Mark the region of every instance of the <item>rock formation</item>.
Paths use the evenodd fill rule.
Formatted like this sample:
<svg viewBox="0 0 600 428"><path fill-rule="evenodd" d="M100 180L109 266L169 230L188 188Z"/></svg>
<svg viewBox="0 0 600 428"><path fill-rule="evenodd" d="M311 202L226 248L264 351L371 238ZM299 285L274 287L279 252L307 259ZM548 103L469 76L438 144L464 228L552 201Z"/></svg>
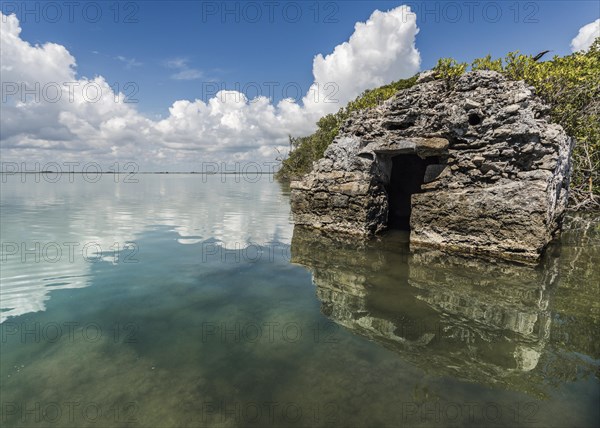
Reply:
<svg viewBox="0 0 600 428"><path fill-rule="evenodd" d="M390 228L410 229L410 247L429 246L531 262L537 260L545 247L559 231L567 202L572 141L560 126L549 121L549 109L523 81L511 81L493 71L478 71L465 74L454 83L434 79L430 73L423 73L415 86L400 92L379 106L356 113L347 120L321 160L315 163L311 172L291 185L292 208L296 224L332 231L369 236Z"/></svg>

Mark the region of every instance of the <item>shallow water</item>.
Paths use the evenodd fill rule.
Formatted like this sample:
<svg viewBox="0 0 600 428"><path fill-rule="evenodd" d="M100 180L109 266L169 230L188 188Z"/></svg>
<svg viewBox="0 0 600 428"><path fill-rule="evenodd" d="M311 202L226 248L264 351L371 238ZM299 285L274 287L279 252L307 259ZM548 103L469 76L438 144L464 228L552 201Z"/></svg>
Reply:
<svg viewBox="0 0 600 428"><path fill-rule="evenodd" d="M0 371L3 426L130 426L134 427L201 426L392 426L530 426L534 427L597 426L600 385L600 298L600 219L589 215L570 218L559 243L552 245L538 268L443 254L435 251L409 253L406 233L393 232L366 244L292 227L288 191L268 176L255 177L183 175L137 175L138 184L123 182L124 176L104 176L99 182L86 182L83 176L69 176L54 184L29 175L2 177L1 208L2 263L0 296L2 345Z"/></svg>

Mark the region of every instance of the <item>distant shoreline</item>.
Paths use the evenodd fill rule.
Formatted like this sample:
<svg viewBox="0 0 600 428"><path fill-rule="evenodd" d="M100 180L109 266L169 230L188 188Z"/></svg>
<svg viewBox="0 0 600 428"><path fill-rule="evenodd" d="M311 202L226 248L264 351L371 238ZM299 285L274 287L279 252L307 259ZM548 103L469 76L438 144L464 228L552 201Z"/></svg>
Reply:
<svg viewBox="0 0 600 428"><path fill-rule="evenodd" d="M274 175L274 172L254 172L256 171L248 172L168 172L170 171L162 172L117 172L108 171L104 172L96 172L99 174L129 175L144 174L162 174L169 175L173 174L188 175ZM4 172L0 171L0 175L4 174L7 175L28 174L32 175L39 174L81 174L79 175L90 174L90 172L68 172L50 171L28 172Z"/></svg>

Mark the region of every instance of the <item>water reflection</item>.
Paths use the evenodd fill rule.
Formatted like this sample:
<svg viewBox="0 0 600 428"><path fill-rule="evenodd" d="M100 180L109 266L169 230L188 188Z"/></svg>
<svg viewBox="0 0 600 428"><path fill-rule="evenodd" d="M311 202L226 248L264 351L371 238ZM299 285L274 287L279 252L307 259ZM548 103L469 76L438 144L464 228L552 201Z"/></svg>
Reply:
<svg viewBox="0 0 600 428"><path fill-rule="evenodd" d="M207 241L226 249L239 249L251 245L266 245L271 242L290 243L292 229L289 220L289 202L285 193L275 190L280 186L268 175L251 178L233 175L137 175L135 183L123 182L124 176L104 175L100 181L89 182L84 175L63 176L59 182L48 182L38 175L3 175L1 186L0 233L2 237L0 305L0 324L11 317L44 310L52 291L88 287L93 266L101 260L121 265L138 260L156 249L135 247L141 236L149 231L166 228L177 232L179 244L195 244Z"/></svg>
<svg viewBox="0 0 600 428"><path fill-rule="evenodd" d="M408 251L408 234L398 232L375 241L361 243L347 238L296 227L292 239L292 261L307 267L312 271L317 295L321 303L321 312L340 325L397 353L405 360L436 375L446 375L478 383L497 385L540 396L545 396L547 379L557 377L553 372L570 373L577 378L598 375L598 332L593 330L594 322L588 308L559 307L553 300L569 289L568 281L562 280L561 275L572 278L573 264L598 261L598 253L588 247L585 251L572 251L567 244L560 255L558 246L550 247L539 267L532 267L498 261L475 259L433 250ZM589 283L577 281L579 290L589 298L598 292L598 271L586 264ZM573 227L563 238L567 242L580 229ZM589 357L563 351L575 348ZM591 239L597 241L598 235L596 231L591 233ZM583 338L586 342L582 348L578 342Z"/></svg>
<svg viewBox="0 0 600 428"><path fill-rule="evenodd" d="M388 235L370 243L349 242L298 230L294 232L293 260L312 269L318 299L308 269L290 264L287 254L292 237L288 192L267 179L259 183L204 181L198 176L145 176L138 185L77 183L72 186L41 185L2 187L2 241L98 240L103 244L131 240L139 245L138 263L117 264L108 252L98 263L17 263L14 259L2 264L2 315L24 313L0 325L3 336L0 370L2 401L12 406L1 426L162 426L518 426L597 426L600 305L598 301L600 219L575 218L560 244L561 254L550 252L544 265L536 269L451 257L435 252L409 254L405 234ZM71 419L66 406L74 402L97 404L105 417L92 421L80 412ZM274 421L264 403L291 403L304 412L300 420L278 413ZM266 326L297 326L303 334L291 340L277 327L268 335ZM73 337L65 329L57 340L45 327L79 325ZM231 409L252 408L259 403L263 412L259 420ZM57 402L65 410L59 422L44 412ZM273 259L267 251L261 258L249 243L270 244L264 251L278 250ZM83 335L88 325L97 325L101 337ZM263 334L256 341L247 326L262 326ZM483 414L489 402L502 416ZM445 411L457 408L462 412L457 419ZM121 409L121 420L112 420L114 409ZM127 411L132 402L138 406L134 416ZM204 334L218 327L221 334ZM80 281L82 288L69 290Z"/></svg>

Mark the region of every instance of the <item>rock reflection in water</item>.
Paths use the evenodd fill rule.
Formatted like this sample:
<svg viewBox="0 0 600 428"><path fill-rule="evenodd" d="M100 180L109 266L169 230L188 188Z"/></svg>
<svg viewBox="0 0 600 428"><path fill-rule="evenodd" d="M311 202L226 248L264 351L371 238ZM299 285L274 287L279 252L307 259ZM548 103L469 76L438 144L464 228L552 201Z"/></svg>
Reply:
<svg viewBox="0 0 600 428"><path fill-rule="evenodd" d="M550 302L559 278L560 260L556 250L550 249L541 264L536 267L470 258L431 250L409 251L407 233L396 232L379 240L359 243L354 239L296 227L292 241L292 262L307 266L311 271L323 314L355 333L368 338L399 354L404 359L433 374L445 375L485 384L496 384L537 395L544 395L544 373L552 368L540 366L540 358L550 339L552 316ZM586 372L595 372L593 365Z"/></svg>

